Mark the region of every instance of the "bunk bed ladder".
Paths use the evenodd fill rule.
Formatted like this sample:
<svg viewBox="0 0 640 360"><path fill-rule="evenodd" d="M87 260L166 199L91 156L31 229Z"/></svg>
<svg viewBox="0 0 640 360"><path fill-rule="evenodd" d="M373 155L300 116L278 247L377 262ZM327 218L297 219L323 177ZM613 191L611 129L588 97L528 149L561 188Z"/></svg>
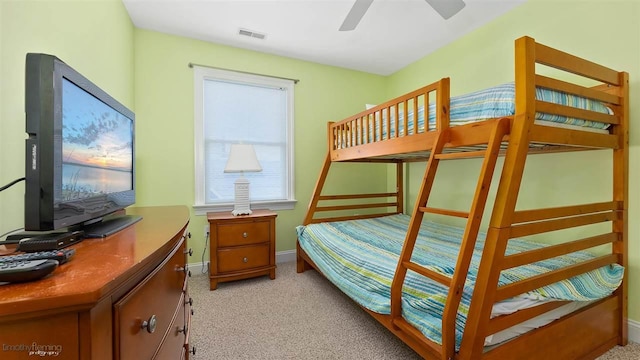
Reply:
<svg viewBox="0 0 640 360"><path fill-rule="evenodd" d="M509 134L510 126L509 119L504 118L495 120L495 125L488 138L486 150L452 153L443 153L444 148L450 137L450 128L441 131L433 147L427 164L418 199L414 208L396 270L391 289L391 321L394 326L414 336L420 337L420 332L402 317L402 306L401 302L402 288L408 269L449 287L447 302L443 312L442 325L442 346L439 352L444 360L453 359L455 348L455 322L458 308L462 295L463 289L479 230L502 141L505 135ZM410 260L425 213L433 213L442 215L466 218L467 221L453 276L449 277ZM471 207L469 213L460 211L428 207L427 204L440 160L458 159L483 156L484 158Z"/></svg>

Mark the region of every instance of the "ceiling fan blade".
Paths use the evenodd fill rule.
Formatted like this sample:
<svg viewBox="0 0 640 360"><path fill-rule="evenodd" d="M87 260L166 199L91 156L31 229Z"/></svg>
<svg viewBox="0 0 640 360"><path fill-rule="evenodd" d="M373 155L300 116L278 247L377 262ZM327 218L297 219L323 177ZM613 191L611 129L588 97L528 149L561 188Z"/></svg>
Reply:
<svg viewBox="0 0 640 360"><path fill-rule="evenodd" d="M424 0L432 6L434 10L440 14L445 20L448 19L457 13L466 6L463 0Z"/></svg>
<svg viewBox="0 0 640 360"><path fill-rule="evenodd" d="M356 0L353 6L347 15L343 23L339 29L341 31L349 31L354 30L370 6L373 0Z"/></svg>

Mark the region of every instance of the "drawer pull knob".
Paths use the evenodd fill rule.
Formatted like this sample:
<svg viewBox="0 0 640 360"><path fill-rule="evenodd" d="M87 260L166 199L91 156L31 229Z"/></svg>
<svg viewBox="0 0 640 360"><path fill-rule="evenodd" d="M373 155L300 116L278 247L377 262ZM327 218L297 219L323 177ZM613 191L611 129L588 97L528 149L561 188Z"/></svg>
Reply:
<svg viewBox="0 0 640 360"><path fill-rule="evenodd" d="M191 306L193 306L193 300L190 296L189 298L186 302L185 300L185 304L187 304Z"/></svg>
<svg viewBox="0 0 640 360"><path fill-rule="evenodd" d="M184 272L186 274L191 273L188 270L188 265L184 265L186 266L184 267L177 266L176 269L177 272Z"/></svg>
<svg viewBox="0 0 640 360"><path fill-rule="evenodd" d="M189 254L187 255L192 256L193 252L192 248L188 248L190 249L184 251L183 253L185 254Z"/></svg>
<svg viewBox="0 0 640 360"><path fill-rule="evenodd" d="M248 237L248 233L246 232L244 232L242 236L244 237L242 238L247 238Z"/></svg>
<svg viewBox="0 0 640 360"><path fill-rule="evenodd" d="M148 333L152 333L156 330L156 326L157 322L156 319L156 315L152 315L149 319L150 320L144 321L142 323L141 328L146 329Z"/></svg>
<svg viewBox="0 0 640 360"><path fill-rule="evenodd" d="M178 327L177 329L177 333L185 333L186 335L188 327L185 325L184 327L180 328Z"/></svg>
<svg viewBox="0 0 640 360"><path fill-rule="evenodd" d="M248 258L244 257L243 260L244 263L247 263L248 262Z"/></svg>
<svg viewBox="0 0 640 360"><path fill-rule="evenodd" d="M195 355L196 353L196 348L197 347L193 346L190 352L191 354Z"/></svg>

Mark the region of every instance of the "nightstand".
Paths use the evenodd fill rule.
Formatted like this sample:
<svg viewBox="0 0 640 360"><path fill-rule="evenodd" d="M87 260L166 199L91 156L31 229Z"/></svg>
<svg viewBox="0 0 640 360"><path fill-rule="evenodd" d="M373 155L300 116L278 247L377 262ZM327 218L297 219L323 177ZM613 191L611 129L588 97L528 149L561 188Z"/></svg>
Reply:
<svg viewBox="0 0 640 360"><path fill-rule="evenodd" d="M275 220L277 216L275 212L267 210L253 210L252 214L235 216L228 212L210 212L206 214L210 227L210 239L211 237L209 274L210 280L210 290L215 290L219 282L231 281L267 275L273 280L275 276L276 263L275 258Z"/></svg>

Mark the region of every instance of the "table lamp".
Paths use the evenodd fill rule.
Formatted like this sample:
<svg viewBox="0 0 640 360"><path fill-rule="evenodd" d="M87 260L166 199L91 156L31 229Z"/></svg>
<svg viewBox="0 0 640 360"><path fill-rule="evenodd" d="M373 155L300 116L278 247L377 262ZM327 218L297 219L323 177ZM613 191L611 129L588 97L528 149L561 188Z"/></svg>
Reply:
<svg viewBox="0 0 640 360"><path fill-rule="evenodd" d="M232 144L229 153L229 157L224 170L225 173L230 173L239 172L240 176L235 180L235 194L234 209L232 213L234 216L251 214L249 195L249 180L244 177L244 172L258 172L263 170L257 159L255 151L253 146L249 144Z"/></svg>

